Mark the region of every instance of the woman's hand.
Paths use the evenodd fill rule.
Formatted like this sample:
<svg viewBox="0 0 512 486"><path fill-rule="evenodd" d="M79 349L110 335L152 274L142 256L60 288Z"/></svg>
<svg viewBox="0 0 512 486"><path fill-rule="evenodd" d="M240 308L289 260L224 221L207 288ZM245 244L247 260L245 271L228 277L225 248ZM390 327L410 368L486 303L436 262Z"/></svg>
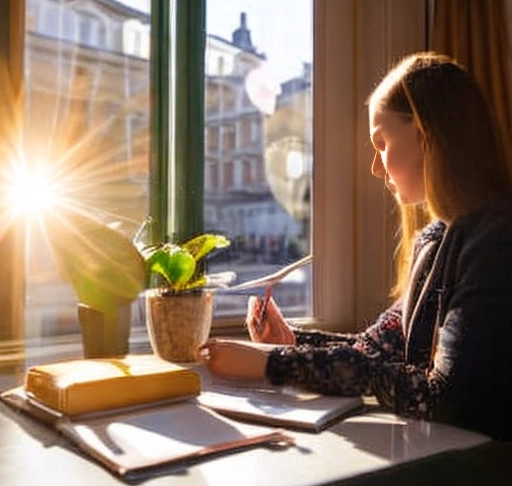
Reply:
<svg viewBox="0 0 512 486"><path fill-rule="evenodd" d="M246 319L246 325L252 341L262 343L293 345L296 341L293 331L284 318L279 308L271 295L271 287L268 286L265 297L251 296L248 300L248 309Z"/></svg>
<svg viewBox="0 0 512 486"><path fill-rule="evenodd" d="M199 348L199 355L213 374L224 378L242 380L264 380L267 362L270 351L277 346L246 341L212 339Z"/></svg>

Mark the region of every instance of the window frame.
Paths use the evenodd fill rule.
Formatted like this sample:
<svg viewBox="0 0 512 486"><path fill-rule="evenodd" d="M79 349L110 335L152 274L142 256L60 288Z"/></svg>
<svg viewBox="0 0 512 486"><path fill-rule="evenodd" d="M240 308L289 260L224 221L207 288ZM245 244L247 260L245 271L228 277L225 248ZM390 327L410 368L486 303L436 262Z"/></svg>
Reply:
<svg viewBox="0 0 512 486"><path fill-rule="evenodd" d="M384 189L381 181L372 177L370 172L373 150L368 142L368 124L365 106L366 98L382 73L399 55L425 48L425 0L348 0L341 2L329 0L314 0L313 110L314 114L313 133L314 146L313 209L313 321L303 323L334 330L355 331L362 328L389 304L388 295L393 277L392 257L396 224L391 196ZM333 56L344 61L334 63Z"/></svg>
<svg viewBox="0 0 512 486"><path fill-rule="evenodd" d="M384 194L382 184L372 178L369 171L372 153L367 134L368 130L364 102L379 74L400 54L424 48L425 0L313 0L314 38L313 89L313 126L314 142L312 247L314 256L313 269L313 318L296 319L296 324L354 332L385 305L392 276L391 260L393 223L391 199ZM11 268L0 270L3 280L15 282L11 293L5 285L0 293L0 305L6 318L2 340L17 342L24 337L24 307L23 253L18 245L20 236L18 227L12 240L4 237L0 245L0 257L5 262L14 262ZM21 86L24 52L25 0L8 0L0 5L0 18L6 19L5 34L0 37L0 58L6 61L16 85ZM218 320L215 332L243 330L239 318ZM340 57L344 62L333 62L332 56Z"/></svg>
<svg viewBox="0 0 512 486"><path fill-rule="evenodd" d="M25 333L25 254L24 247L25 235L23 222L12 221L2 232L0 238L0 258L4 263L0 268L0 279L10 284L2 286L0 293L0 308L3 323L0 327L0 355L7 356L2 360L1 371L23 373L25 349L24 341ZM10 161L8 153L4 153L1 147L11 147L17 142L22 124L24 47L25 21L25 1L7 0L0 4L0 66L0 83L3 88L0 94L0 102L4 108L0 113L0 171L6 169ZM7 205L5 191L0 194L0 207L5 209Z"/></svg>

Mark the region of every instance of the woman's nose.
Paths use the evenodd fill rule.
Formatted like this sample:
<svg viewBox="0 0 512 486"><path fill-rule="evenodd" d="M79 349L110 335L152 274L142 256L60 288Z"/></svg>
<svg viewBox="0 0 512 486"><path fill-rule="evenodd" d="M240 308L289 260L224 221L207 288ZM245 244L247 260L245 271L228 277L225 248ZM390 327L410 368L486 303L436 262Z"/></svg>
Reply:
<svg viewBox="0 0 512 486"><path fill-rule="evenodd" d="M382 159L379 151L376 151L372 165L371 171L374 176L378 178L384 179L386 175L386 170L382 162Z"/></svg>

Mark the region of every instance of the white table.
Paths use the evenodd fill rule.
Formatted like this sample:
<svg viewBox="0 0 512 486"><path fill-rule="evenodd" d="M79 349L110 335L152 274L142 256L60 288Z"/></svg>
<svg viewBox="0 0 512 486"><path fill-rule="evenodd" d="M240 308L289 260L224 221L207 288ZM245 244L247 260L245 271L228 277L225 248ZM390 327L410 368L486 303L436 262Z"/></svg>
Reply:
<svg viewBox="0 0 512 486"><path fill-rule="evenodd" d="M290 432L296 439L296 446L283 450L272 450L257 448L206 459L191 465L162 469L160 477L155 475L142 481L143 485L246 486L297 486L327 484L343 484L343 480L395 465L433 456L444 451L469 448L490 442L485 436L443 425L404 420L388 413L368 413L346 419L321 433ZM98 486L123 484L123 482L73 449L67 441L52 430L0 404L0 485L61 486Z"/></svg>

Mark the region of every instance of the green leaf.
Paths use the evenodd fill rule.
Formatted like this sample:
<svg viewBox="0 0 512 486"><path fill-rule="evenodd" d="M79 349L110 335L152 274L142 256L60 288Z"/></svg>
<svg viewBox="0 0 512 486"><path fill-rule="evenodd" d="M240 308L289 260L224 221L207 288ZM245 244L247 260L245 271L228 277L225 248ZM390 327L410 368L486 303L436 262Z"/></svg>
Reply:
<svg viewBox="0 0 512 486"><path fill-rule="evenodd" d="M206 286L208 282L208 278L204 275L202 275L197 278L187 283L182 290L191 290Z"/></svg>
<svg viewBox="0 0 512 486"><path fill-rule="evenodd" d="M221 235L207 233L195 237L181 244L167 243L158 243L138 249L146 262L148 285L151 285L149 276L157 274L161 276L171 291L184 291L206 286L210 283L207 275L203 274L198 265L198 261L213 251L230 245L230 240Z"/></svg>
<svg viewBox="0 0 512 486"><path fill-rule="evenodd" d="M72 210L62 210L58 213L46 216L45 227L50 247L58 269L65 279L69 280L74 289L79 301L101 311L107 311L114 306L122 305L134 299L145 286L145 261L130 240L117 231L90 217Z"/></svg>
<svg viewBox="0 0 512 486"><path fill-rule="evenodd" d="M196 262L198 261L214 250L224 248L230 246L230 242L224 235L211 234L207 233L202 235L197 236L187 241L180 246L189 252L195 258Z"/></svg>
<svg viewBox="0 0 512 486"><path fill-rule="evenodd" d="M187 251L173 245L161 245L158 249L154 250L146 261L148 266L149 271L158 273L164 277L173 290L180 290L187 284L194 274L196 267L196 262L192 255Z"/></svg>

